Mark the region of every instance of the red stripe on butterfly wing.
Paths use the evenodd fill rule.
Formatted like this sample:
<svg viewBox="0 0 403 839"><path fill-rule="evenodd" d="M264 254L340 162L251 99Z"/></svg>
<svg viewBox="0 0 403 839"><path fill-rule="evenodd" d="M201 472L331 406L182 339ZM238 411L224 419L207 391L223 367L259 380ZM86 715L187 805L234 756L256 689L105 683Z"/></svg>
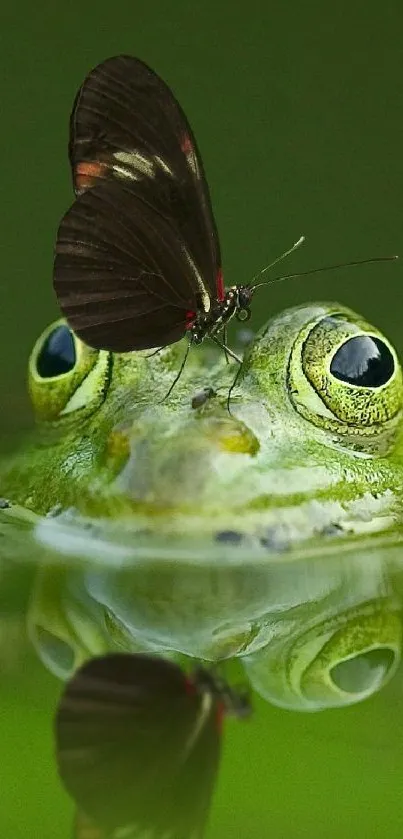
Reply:
<svg viewBox="0 0 403 839"><path fill-rule="evenodd" d="M77 193L80 194L86 190L97 185L98 181L107 177L110 168L107 163L99 161L81 161L76 164L74 170L74 182Z"/></svg>
<svg viewBox="0 0 403 839"><path fill-rule="evenodd" d="M224 283L223 274L221 269L218 270L216 283L217 287L217 297L218 301L222 302L224 300L225 294L225 288Z"/></svg>

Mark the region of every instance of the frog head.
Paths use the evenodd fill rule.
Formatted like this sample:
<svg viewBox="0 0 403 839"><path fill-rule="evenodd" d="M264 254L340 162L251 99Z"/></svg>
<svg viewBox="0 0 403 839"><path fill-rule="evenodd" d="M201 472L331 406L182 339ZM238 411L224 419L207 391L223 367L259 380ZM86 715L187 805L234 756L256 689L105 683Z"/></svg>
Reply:
<svg viewBox="0 0 403 839"><path fill-rule="evenodd" d="M39 426L37 439L0 472L6 497L35 517L34 541L44 558L30 612L31 635L47 664L64 677L85 657L112 647L152 650L165 655L197 657L209 661L238 658L253 686L270 701L290 708L308 710L357 702L382 687L395 671L400 659L402 629L399 566L402 541L403 446L402 441L403 376L395 349L381 332L344 306L324 303L293 308L272 319L252 340L239 371L212 347L195 348L173 393L165 398L187 347L184 341L153 354L146 352L116 354L88 349L62 320L50 326L37 341L29 361L29 387Z"/></svg>

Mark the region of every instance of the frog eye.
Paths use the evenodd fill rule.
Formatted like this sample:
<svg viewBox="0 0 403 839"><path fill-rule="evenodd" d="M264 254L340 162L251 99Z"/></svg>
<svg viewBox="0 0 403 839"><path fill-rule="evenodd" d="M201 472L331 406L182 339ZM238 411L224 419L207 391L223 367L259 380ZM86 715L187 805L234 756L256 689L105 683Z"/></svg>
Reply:
<svg viewBox="0 0 403 839"><path fill-rule="evenodd" d="M67 640L65 638L61 638L45 629L38 627L31 631L30 638L35 650L45 667L58 677L64 680L70 677L76 668L78 663L81 663L80 651Z"/></svg>
<svg viewBox="0 0 403 839"><path fill-rule="evenodd" d="M27 629L29 638L40 659L49 670L60 679L67 679L89 657L104 653L108 647L102 621L102 609L92 601L85 598L76 597L69 593L68 569L61 566L57 569L52 565L44 565L38 570L33 591L27 612Z"/></svg>
<svg viewBox="0 0 403 839"><path fill-rule="evenodd" d="M304 326L298 336L291 352L288 374L289 395L296 409L314 424L342 434L349 434L354 437L375 435L391 425L401 411L403 403L403 388L401 368L394 348L379 331L347 309L320 317Z"/></svg>
<svg viewBox="0 0 403 839"><path fill-rule="evenodd" d="M275 704L295 710L316 710L353 704L367 698L381 689L391 679L399 664L401 655L402 627L400 614L387 601L371 610L368 604L361 612L352 610L340 614L296 637L268 646L245 658L244 663L253 687L264 697Z"/></svg>
<svg viewBox="0 0 403 839"><path fill-rule="evenodd" d="M330 364L330 374L341 381L357 387L378 388L389 383L395 371L395 359L388 345L380 338L367 335L361 335L349 339L342 344L333 355Z"/></svg>
<svg viewBox="0 0 403 839"><path fill-rule="evenodd" d="M36 366L39 376L44 379L51 378L55 378L69 373L74 369L76 362L76 352L74 336L66 324L60 324L53 329L45 339L41 347L36 360Z"/></svg>
<svg viewBox="0 0 403 839"><path fill-rule="evenodd" d="M43 333L34 346L29 362L28 380L30 394L36 415L42 420L54 421L63 419L74 420L91 414L104 400L110 377L111 354L98 351L88 347L77 337L63 319L50 325Z"/></svg>

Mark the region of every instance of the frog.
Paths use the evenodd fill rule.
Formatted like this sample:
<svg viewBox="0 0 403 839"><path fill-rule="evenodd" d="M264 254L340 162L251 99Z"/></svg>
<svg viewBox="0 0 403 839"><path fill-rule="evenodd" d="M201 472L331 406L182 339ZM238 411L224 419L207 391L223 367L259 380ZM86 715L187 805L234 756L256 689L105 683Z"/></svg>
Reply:
<svg viewBox="0 0 403 839"><path fill-rule="evenodd" d="M179 381L166 399L186 351L186 339L154 351L119 353L91 349L78 338L63 318L47 326L34 345L28 364L28 385L36 420L36 431L0 464L0 530L3 566L25 562L36 569L27 617L29 636L45 666L65 680L89 657L117 650L160 655L186 663L195 659L216 666L235 662L253 690L269 702L290 710L313 712L363 701L387 685L400 666L402 646L403 454L403 373L396 350L380 330L342 304L324 302L297 306L276 314L249 340L240 367L209 342L192 349Z"/></svg>

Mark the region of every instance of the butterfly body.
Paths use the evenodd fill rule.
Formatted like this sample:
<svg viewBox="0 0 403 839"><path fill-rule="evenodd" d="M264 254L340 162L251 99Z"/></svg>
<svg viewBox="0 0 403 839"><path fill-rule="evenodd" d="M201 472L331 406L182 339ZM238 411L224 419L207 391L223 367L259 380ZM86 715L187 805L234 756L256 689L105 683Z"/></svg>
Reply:
<svg viewBox="0 0 403 839"><path fill-rule="evenodd" d="M233 286L225 291L223 299L215 301L208 312L200 310L195 313L194 320L190 322L189 327L190 341L197 345L202 343L206 337L214 337L227 326L231 319L235 316L240 320L245 321L249 319L250 315L250 310L249 306L253 295L253 290L246 286Z"/></svg>

